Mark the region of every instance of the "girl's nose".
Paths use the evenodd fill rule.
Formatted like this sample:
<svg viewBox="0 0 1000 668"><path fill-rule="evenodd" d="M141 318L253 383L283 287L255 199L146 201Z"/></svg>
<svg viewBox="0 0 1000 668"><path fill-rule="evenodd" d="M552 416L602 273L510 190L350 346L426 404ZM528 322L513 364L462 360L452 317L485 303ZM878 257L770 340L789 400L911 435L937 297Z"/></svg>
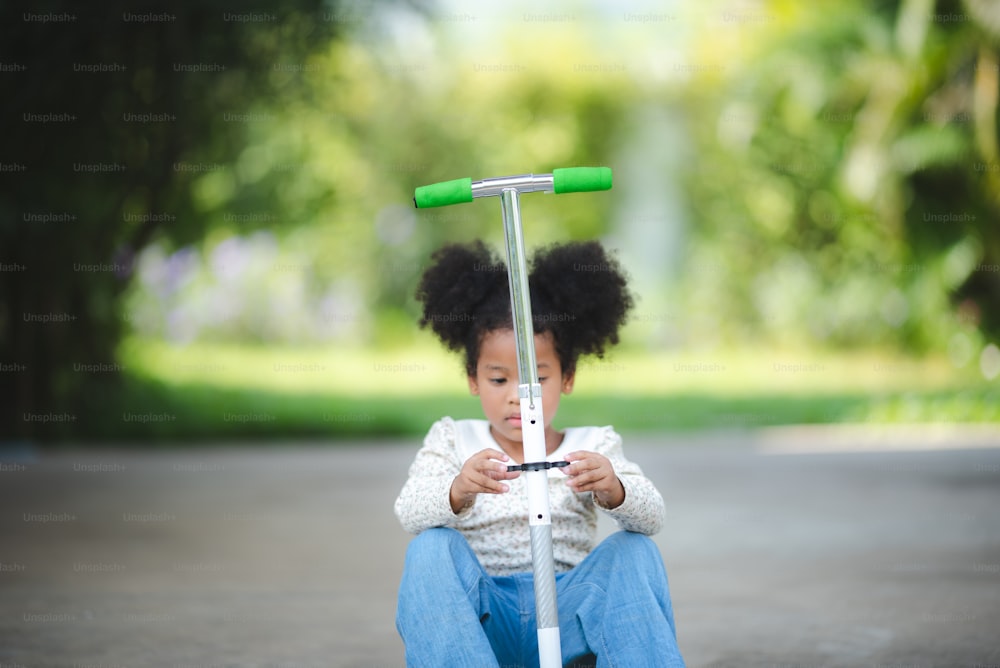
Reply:
<svg viewBox="0 0 1000 668"><path fill-rule="evenodd" d="M519 388L518 384L509 383L507 401L512 404L519 405L520 401L519 392Z"/></svg>

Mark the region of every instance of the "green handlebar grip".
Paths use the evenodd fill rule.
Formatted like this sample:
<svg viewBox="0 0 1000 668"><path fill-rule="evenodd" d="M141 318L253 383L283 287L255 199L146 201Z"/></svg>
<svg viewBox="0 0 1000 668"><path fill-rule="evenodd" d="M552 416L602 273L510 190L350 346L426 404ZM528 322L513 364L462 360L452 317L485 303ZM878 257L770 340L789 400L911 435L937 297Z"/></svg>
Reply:
<svg viewBox="0 0 1000 668"><path fill-rule="evenodd" d="M443 206L460 203L470 202L473 200L471 184L471 178L463 178L415 188L414 203L417 208L425 208Z"/></svg>
<svg viewBox="0 0 1000 668"><path fill-rule="evenodd" d="M553 186L555 194L578 192L608 190L612 188L612 170L607 167L578 167L574 168L561 168L553 170Z"/></svg>

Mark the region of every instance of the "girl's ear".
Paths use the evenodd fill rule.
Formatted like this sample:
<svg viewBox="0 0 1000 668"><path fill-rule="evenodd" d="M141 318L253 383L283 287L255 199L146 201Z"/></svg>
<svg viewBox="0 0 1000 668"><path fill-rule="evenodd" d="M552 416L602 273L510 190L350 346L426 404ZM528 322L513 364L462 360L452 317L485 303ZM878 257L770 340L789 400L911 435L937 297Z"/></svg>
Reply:
<svg viewBox="0 0 1000 668"><path fill-rule="evenodd" d="M563 375L562 384L562 393L567 395L571 393L573 389L575 380L575 372L571 372Z"/></svg>
<svg viewBox="0 0 1000 668"><path fill-rule="evenodd" d="M479 394L479 389L477 380L475 375L467 376L470 392L471 395L478 396Z"/></svg>

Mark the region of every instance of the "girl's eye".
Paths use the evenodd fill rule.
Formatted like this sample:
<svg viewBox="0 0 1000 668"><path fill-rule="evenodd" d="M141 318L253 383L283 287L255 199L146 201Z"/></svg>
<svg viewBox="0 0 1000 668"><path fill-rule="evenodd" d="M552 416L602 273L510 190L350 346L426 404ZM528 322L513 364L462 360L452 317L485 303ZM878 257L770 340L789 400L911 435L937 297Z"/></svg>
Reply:
<svg viewBox="0 0 1000 668"><path fill-rule="evenodd" d="M542 376L538 378L540 383L544 382L549 378L546 376Z"/></svg>
<svg viewBox="0 0 1000 668"><path fill-rule="evenodd" d="M490 382L496 385L501 385L506 382L506 378L492 378L491 377Z"/></svg>

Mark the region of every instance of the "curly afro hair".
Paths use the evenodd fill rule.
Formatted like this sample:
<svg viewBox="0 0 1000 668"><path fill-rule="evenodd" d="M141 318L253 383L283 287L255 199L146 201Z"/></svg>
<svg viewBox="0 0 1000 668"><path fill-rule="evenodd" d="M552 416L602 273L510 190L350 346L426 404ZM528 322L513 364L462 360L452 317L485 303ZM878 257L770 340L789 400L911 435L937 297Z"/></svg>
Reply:
<svg viewBox="0 0 1000 668"><path fill-rule="evenodd" d="M620 330L633 303L625 275L617 261L596 241L558 244L537 250L529 263L529 285L535 334L551 333L564 374L574 373L580 355L603 357L606 347L618 343ZM420 327L429 327L449 349L464 353L467 374L475 376L481 341L489 331L512 328L511 304L505 263L491 252L480 240L467 244L448 244L432 254L433 264L424 271L415 295L423 305Z"/></svg>

